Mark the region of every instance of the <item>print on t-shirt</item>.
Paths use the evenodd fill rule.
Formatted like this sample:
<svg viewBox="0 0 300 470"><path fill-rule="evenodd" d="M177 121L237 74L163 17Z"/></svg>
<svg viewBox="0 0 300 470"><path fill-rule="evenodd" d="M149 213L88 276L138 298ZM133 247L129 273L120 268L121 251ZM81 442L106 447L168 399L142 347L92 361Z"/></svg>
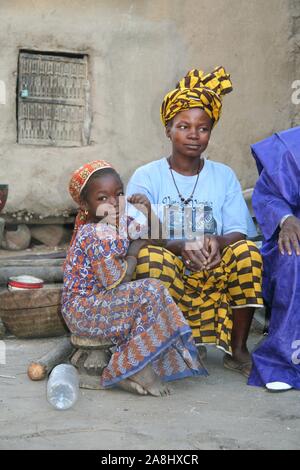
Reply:
<svg viewBox="0 0 300 470"><path fill-rule="evenodd" d="M163 225L167 239L189 239L200 238L205 234L217 235L217 223L213 214L213 203L210 201L199 202L196 198L191 200L189 204L185 204L178 200L174 200L169 196L165 196L162 201L163 207Z"/></svg>

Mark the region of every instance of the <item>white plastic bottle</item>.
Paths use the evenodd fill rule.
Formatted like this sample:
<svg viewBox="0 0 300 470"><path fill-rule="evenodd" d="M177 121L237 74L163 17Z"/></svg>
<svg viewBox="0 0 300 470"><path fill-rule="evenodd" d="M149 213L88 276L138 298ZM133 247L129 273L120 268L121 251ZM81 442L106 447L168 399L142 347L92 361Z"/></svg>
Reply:
<svg viewBox="0 0 300 470"><path fill-rule="evenodd" d="M47 385L47 398L50 404L59 410L65 410L70 408L74 405L78 398L79 392L79 377L78 373L76 369L73 365L67 364L60 364L53 369L49 377Z"/></svg>

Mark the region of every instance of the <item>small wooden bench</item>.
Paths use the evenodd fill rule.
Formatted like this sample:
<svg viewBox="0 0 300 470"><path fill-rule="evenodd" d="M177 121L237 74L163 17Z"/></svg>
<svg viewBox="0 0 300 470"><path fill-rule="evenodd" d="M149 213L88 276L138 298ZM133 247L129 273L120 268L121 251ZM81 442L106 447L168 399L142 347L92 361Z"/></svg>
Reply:
<svg viewBox="0 0 300 470"><path fill-rule="evenodd" d="M80 387L88 389L103 389L100 385L100 376L109 362L111 355L110 348L114 345L108 341L97 338L92 338L82 337L75 335L71 335L71 342L76 350L71 359L71 363L77 368L80 376Z"/></svg>

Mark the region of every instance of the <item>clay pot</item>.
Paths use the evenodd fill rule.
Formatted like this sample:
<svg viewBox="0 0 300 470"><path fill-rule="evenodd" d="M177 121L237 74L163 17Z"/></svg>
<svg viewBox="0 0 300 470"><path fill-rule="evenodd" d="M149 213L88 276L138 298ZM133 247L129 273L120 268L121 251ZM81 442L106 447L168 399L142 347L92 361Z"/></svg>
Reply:
<svg viewBox="0 0 300 470"><path fill-rule="evenodd" d="M24 250L28 248L30 244L31 238L31 233L29 229L26 225L22 224L17 226L17 230L13 231L4 231L3 241L2 242L2 246L4 249L16 251L20 250Z"/></svg>
<svg viewBox="0 0 300 470"><path fill-rule="evenodd" d="M6 203L8 195L8 190L9 186L6 184L0 184L0 212L2 211Z"/></svg>

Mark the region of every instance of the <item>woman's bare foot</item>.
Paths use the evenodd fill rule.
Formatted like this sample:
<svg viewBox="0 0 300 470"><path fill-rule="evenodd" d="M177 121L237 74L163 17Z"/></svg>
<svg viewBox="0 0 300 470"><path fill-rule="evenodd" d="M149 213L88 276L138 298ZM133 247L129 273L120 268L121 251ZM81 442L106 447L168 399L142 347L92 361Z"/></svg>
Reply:
<svg viewBox="0 0 300 470"><path fill-rule="evenodd" d="M235 350L232 356L225 354L223 362L225 368L229 369L236 372L240 373L246 377L249 378L251 372L252 366L252 361L251 356L247 350Z"/></svg>
<svg viewBox="0 0 300 470"><path fill-rule="evenodd" d="M243 362L247 362L251 361L251 356L248 350L244 348L245 349L241 349L235 348L234 347L232 356L236 361Z"/></svg>
<svg viewBox="0 0 300 470"><path fill-rule="evenodd" d="M151 364L148 364L146 367L130 378L143 387L143 389L147 391L150 395L157 397L170 395L170 389L161 380L154 371Z"/></svg>

